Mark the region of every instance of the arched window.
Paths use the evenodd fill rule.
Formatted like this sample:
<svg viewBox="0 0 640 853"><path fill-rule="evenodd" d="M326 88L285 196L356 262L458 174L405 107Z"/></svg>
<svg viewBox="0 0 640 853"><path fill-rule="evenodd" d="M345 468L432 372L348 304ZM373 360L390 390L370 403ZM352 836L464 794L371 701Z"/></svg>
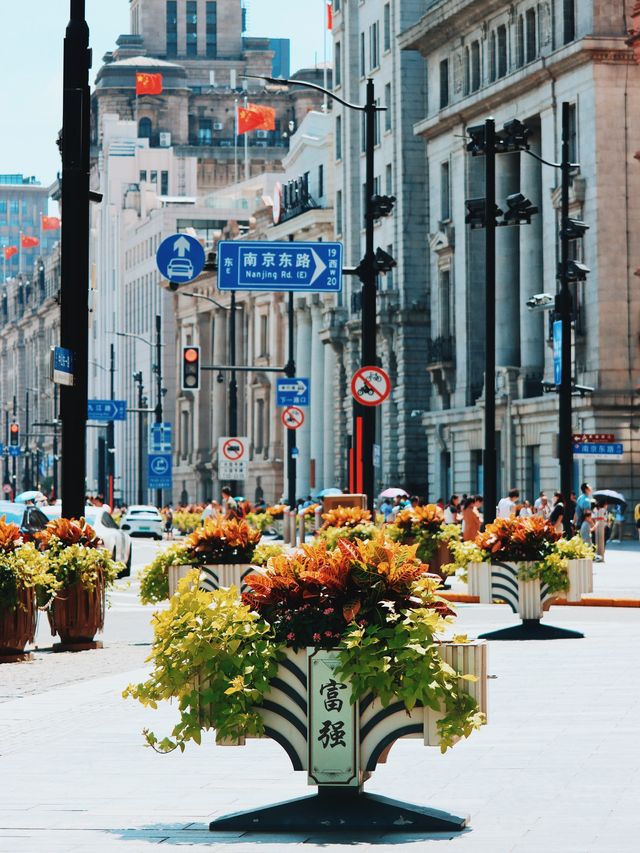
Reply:
<svg viewBox="0 0 640 853"><path fill-rule="evenodd" d="M152 134L152 123L150 118L144 117L139 121L138 132L138 137L142 139L150 139Z"/></svg>

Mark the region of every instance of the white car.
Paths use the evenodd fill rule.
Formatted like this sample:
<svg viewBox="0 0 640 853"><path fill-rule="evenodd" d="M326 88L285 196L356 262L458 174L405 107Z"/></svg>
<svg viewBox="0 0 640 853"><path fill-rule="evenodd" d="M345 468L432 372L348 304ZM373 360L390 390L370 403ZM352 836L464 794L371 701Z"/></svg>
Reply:
<svg viewBox="0 0 640 853"><path fill-rule="evenodd" d="M129 534L120 528L111 516L108 507L99 507L88 505L83 512L86 520L102 540L106 549L110 551L114 559L124 563L127 570L123 574L129 575L131 571L132 553L132 544ZM61 518L61 504L50 506L38 507L49 519Z"/></svg>
<svg viewBox="0 0 640 853"><path fill-rule="evenodd" d="M132 505L127 510L121 521L121 528L132 536L150 536L158 540L162 539L165 525L165 521L163 517L156 507L148 505Z"/></svg>

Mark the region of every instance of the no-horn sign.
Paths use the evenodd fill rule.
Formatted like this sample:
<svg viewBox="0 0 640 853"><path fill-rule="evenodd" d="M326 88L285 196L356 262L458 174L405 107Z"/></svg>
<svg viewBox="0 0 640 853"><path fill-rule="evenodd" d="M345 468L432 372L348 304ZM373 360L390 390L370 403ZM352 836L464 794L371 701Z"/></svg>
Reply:
<svg viewBox="0 0 640 853"><path fill-rule="evenodd" d="M378 406L388 398L391 390L391 384L389 376L382 368L375 366L366 366L357 370L351 381L351 389L352 395L357 402L366 406Z"/></svg>
<svg viewBox="0 0 640 853"><path fill-rule="evenodd" d="M295 406L289 406L281 413L281 420L284 426L288 429L296 430L303 425L305 418L303 410Z"/></svg>

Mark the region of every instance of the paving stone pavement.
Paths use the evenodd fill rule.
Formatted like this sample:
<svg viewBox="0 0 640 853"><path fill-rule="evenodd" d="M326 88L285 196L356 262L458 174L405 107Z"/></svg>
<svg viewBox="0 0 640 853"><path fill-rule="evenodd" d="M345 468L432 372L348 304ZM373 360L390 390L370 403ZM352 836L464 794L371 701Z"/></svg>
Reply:
<svg viewBox="0 0 640 853"><path fill-rule="evenodd" d="M119 696L127 682L144 678L145 668L106 673L102 667L111 651L49 656L50 666L60 665L81 675L36 692L14 684L14 693L1 689L0 718L0 853L73 853L77 851L137 853L159 845L229 853L285 853L316 848L332 853L361 849L480 853L633 853L640 849L640 740L638 736L640 619L637 610L554 607L544 621L586 632L583 640L490 644L490 725L443 756L413 739L396 743L387 762L366 785L370 791L472 817L469 829L455 835L252 835L208 833L208 822L215 816L308 793L304 774L294 774L281 748L269 740L251 742L244 748L215 747L210 736L181 755L160 756L142 746L141 729L146 725L163 734L173 725L176 710L168 706L154 712ZM516 622L506 607L459 606L459 627L471 634ZM0 685L6 685L22 663L0 669Z"/></svg>

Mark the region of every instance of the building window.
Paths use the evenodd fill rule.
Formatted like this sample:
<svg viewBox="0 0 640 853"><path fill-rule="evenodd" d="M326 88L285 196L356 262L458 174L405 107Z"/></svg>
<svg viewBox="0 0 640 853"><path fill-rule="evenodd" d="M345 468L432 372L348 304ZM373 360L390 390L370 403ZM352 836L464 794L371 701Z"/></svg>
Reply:
<svg viewBox="0 0 640 853"><path fill-rule="evenodd" d="M488 69L488 78L489 82L493 82L496 80L497 72L497 60L496 37L495 31L492 31L489 37Z"/></svg>
<svg viewBox="0 0 640 853"><path fill-rule="evenodd" d="M268 315L264 314L259 317L260 323L259 352L261 357L267 357L269 349Z"/></svg>
<svg viewBox="0 0 640 853"><path fill-rule="evenodd" d="M497 30L497 74L498 78L504 77L507 73L507 30L505 25L500 25Z"/></svg>
<svg viewBox="0 0 640 853"><path fill-rule="evenodd" d="M342 191L337 189L336 196L336 234L341 235L343 231L343 218L342 195Z"/></svg>
<svg viewBox="0 0 640 853"><path fill-rule="evenodd" d="M449 102L449 64L448 59L440 61L440 109L445 108Z"/></svg>
<svg viewBox="0 0 640 853"><path fill-rule="evenodd" d="M336 42L334 50L334 87L336 88L341 85L341 42Z"/></svg>
<svg viewBox="0 0 640 853"><path fill-rule="evenodd" d="M536 58L537 52L536 16L536 12L535 9L529 9L526 13L526 61L531 62Z"/></svg>
<svg viewBox="0 0 640 853"><path fill-rule="evenodd" d="M577 108L575 104L571 104L569 108L569 158L572 163L577 163L579 155L578 137Z"/></svg>
<svg viewBox="0 0 640 853"><path fill-rule="evenodd" d="M186 9L186 55L189 57L197 56L197 0L187 0Z"/></svg>
<svg viewBox="0 0 640 853"><path fill-rule="evenodd" d="M441 202L440 219L444 222L449 221L451 217L450 200L450 166L447 160L440 165L440 174L441 184L440 188L441 194Z"/></svg>
<svg viewBox="0 0 640 853"><path fill-rule="evenodd" d="M376 109L374 120L374 144L376 145L380 144L380 111ZM380 107L380 99L376 99L376 105Z"/></svg>
<svg viewBox="0 0 640 853"><path fill-rule="evenodd" d="M264 399L259 399L255 401L255 422L254 445L254 450L256 454L260 454L264 452L265 446L265 403Z"/></svg>
<svg viewBox="0 0 640 853"><path fill-rule="evenodd" d="M440 295L440 326L439 330L441 338L449 338L451 335L451 320L452 316L451 305L451 293L450 270L441 270L439 275Z"/></svg>
<svg viewBox="0 0 640 853"><path fill-rule="evenodd" d="M150 182L153 184L157 184L157 171L151 171L150 174Z"/></svg>
<svg viewBox="0 0 640 853"><path fill-rule="evenodd" d="M363 31L360 34L360 76L364 78L366 71L366 65L365 42L365 35Z"/></svg>
<svg viewBox="0 0 640 853"><path fill-rule="evenodd" d="M387 272L386 277L386 289L391 290L394 286L394 269L392 268ZM393 252L393 244L388 244L386 250L388 254L392 257L394 257Z"/></svg>
<svg viewBox="0 0 640 853"><path fill-rule="evenodd" d="M336 116L335 133L336 160L338 161L342 159L342 116Z"/></svg>
<svg viewBox="0 0 640 853"><path fill-rule="evenodd" d="M168 171L164 170L161 173L161 187L160 194L164 196L168 195L169 189L169 175Z"/></svg>
<svg viewBox="0 0 640 853"><path fill-rule="evenodd" d="M213 127L211 119L199 119L198 136L198 145L212 145L213 141Z"/></svg>
<svg viewBox="0 0 640 853"><path fill-rule="evenodd" d="M522 15L520 15L517 22L516 29L516 66L521 68L524 64L524 59L525 55L524 48L524 19Z"/></svg>
<svg viewBox="0 0 640 853"><path fill-rule="evenodd" d="M393 192L393 170L391 162L385 166L385 193L390 196Z"/></svg>
<svg viewBox="0 0 640 853"><path fill-rule="evenodd" d="M464 60L463 79L463 95L466 96L470 93L470 80L471 76L470 69L470 51L468 47L465 50Z"/></svg>
<svg viewBox="0 0 640 853"><path fill-rule="evenodd" d="M479 41L474 41L471 46L471 91L474 92L480 88L481 80L480 46Z"/></svg>
<svg viewBox="0 0 640 853"><path fill-rule="evenodd" d="M191 448L190 419L190 412L184 409L181 413L180 447L180 453L182 458L186 458L190 454Z"/></svg>
<svg viewBox="0 0 640 853"><path fill-rule="evenodd" d="M576 36L575 0L563 0L563 42L565 45L573 41Z"/></svg>
<svg viewBox="0 0 640 853"><path fill-rule="evenodd" d="M369 28L370 54L369 58L370 62L369 66L372 71L380 66L379 45L379 22L375 21Z"/></svg>
<svg viewBox="0 0 640 853"><path fill-rule="evenodd" d="M145 118L140 119L138 129L138 137L142 139L150 139L152 134L152 121L147 117L143 117Z"/></svg>
<svg viewBox="0 0 640 853"><path fill-rule="evenodd" d="M146 182L147 180L147 171L145 170L140 170L139 175L139 181L142 182Z"/></svg>
<svg viewBox="0 0 640 853"><path fill-rule="evenodd" d="M169 58L177 56L177 0L169 0L166 4L166 54Z"/></svg>
<svg viewBox="0 0 640 853"><path fill-rule="evenodd" d="M526 495L532 502L539 497L540 489L540 445L527 445L525 448L525 463L526 467L525 480Z"/></svg>
<svg viewBox="0 0 640 853"><path fill-rule="evenodd" d="M323 198L324 196L324 167L322 163L318 167L318 199Z"/></svg>
<svg viewBox="0 0 640 853"><path fill-rule="evenodd" d="M384 115L385 131L391 130L392 124L392 103L391 84L388 82L385 86L385 102L386 110Z"/></svg>
<svg viewBox="0 0 640 853"><path fill-rule="evenodd" d="M391 16L390 3L386 3L383 8L383 47L384 51L389 51L391 48Z"/></svg>
<svg viewBox="0 0 640 853"><path fill-rule="evenodd" d="M206 56L214 59L217 55L217 2L206 2Z"/></svg>

